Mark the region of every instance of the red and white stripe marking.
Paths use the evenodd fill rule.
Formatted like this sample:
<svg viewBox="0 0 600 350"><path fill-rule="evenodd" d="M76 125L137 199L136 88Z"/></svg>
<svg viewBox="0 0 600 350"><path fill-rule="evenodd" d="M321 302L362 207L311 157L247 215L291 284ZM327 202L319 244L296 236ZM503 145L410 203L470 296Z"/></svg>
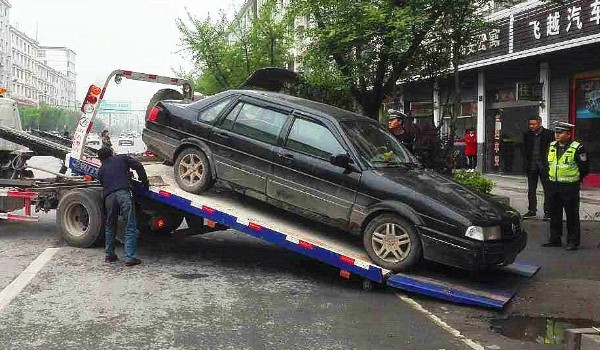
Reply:
<svg viewBox="0 0 600 350"><path fill-rule="evenodd" d="M37 216L29 215L25 215L13 213L0 213L0 220L6 220L10 222L34 222L38 221L39 217Z"/></svg>
<svg viewBox="0 0 600 350"><path fill-rule="evenodd" d="M0 190L0 197L20 198L27 199L33 199L38 197L38 194L34 192L25 191L11 190Z"/></svg>
<svg viewBox="0 0 600 350"><path fill-rule="evenodd" d="M187 80L183 79L157 75L138 72L128 71L121 71L121 73L125 78L134 80L152 82L160 83L162 84L177 85L190 84Z"/></svg>

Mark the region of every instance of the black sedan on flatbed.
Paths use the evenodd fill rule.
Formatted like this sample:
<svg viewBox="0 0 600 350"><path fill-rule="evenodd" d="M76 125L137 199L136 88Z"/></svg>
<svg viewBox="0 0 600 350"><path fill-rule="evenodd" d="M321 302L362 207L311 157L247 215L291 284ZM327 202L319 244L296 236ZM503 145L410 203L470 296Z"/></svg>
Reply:
<svg viewBox="0 0 600 350"><path fill-rule="evenodd" d="M403 271L425 259L469 270L481 270L511 264L526 245L527 233L522 229L520 215L511 208L472 191L430 170L423 169L414 157L380 124L366 117L327 105L287 95L261 91L230 90L187 105L177 101L161 101L148 110L143 139L149 149L174 165L175 178L181 188L191 193L203 193L217 181L233 189L306 217L363 237L364 248L374 263L394 271Z"/></svg>

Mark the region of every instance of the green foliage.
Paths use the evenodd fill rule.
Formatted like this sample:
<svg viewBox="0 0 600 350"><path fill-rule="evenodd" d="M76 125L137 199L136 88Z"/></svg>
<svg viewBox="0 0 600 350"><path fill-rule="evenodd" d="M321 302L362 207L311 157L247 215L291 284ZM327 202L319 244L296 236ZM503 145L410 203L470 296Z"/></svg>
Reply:
<svg viewBox="0 0 600 350"><path fill-rule="evenodd" d="M188 12L189 27L182 19L177 19L177 25L181 35L181 43L184 50L192 55L195 62L197 79L195 90L205 94L214 94L232 88L238 87L251 73L260 68L284 66L290 59L289 52L292 37L288 20L277 11L277 0L267 0L250 24L245 23L246 17L240 16L231 22L223 13L216 19L209 17L199 19Z"/></svg>
<svg viewBox="0 0 600 350"><path fill-rule="evenodd" d="M478 10L489 2L484 0L321 0L291 0L292 16L309 16L314 24L306 31L307 37L313 44L308 46L309 53L329 60L336 68L354 99L362 108L362 112L368 116L375 118L385 97L394 95L397 83L400 78L407 78L416 73L421 73L424 63L433 57L436 61L434 69L448 69L451 50L458 50L469 40L464 40L482 21L484 13ZM450 42L457 43L452 47L447 47ZM310 62L306 62L307 68L311 68Z"/></svg>
<svg viewBox="0 0 600 350"><path fill-rule="evenodd" d="M80 116L78 112L72 110L43 105L38 107L23 107L19 108L19 112L21 119L23 129L35 129L47 131L54 131L63 132L65 129L71 133L75 130Z"/></svg>
<svg viewBox="0 0 600 350"><path fill-rule="evenodd" d="M469 172L460 170L462 171L455 171L453 175L453 180L469 188L470 189L478 191L489 194L492 191L494 184L492 181L484 177L481 173L477 172Z"/></svg>

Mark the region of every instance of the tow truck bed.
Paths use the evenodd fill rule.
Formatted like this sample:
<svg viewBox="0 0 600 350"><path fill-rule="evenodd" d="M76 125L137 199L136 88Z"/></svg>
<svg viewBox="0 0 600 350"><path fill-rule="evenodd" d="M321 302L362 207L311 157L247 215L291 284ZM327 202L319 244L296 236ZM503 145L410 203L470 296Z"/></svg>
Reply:
<svg viewBox="0 0 600 350"><path fill-rule="evenodd" d="M454 278L451 283L439 276L429 275L425 272L413 273L394 273L372 263L365 253L359 238L295 215L244 195L225 189L216 188L201 195L191 194L179 188L174 180L172 167L156 164L147 164L146 169L151 181L151 186L149 192L137 187L138 195L142 195L176 208L188 214L196 215L239 231L340 268L342 275L352 273L374 282L386 284L393 287L453 302L495 308L503 308L514 296L514 292L482 290L469 287L470 282ZM513 264L505 272L531 277L540 267L524 264Z"/></svg>

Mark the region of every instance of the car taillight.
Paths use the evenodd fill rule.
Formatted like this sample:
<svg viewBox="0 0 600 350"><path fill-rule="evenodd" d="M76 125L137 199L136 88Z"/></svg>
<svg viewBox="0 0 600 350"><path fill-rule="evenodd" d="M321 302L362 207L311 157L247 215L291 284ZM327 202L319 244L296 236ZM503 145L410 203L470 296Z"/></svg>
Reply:
<svg viewBox="0 0 600 350"><path fill-rule="evenodd" d="M158 116L161 111L162 111L161 109L157 107L153 107L150 112L147 119L148 121L155 122L158 120Z"/></svg>

